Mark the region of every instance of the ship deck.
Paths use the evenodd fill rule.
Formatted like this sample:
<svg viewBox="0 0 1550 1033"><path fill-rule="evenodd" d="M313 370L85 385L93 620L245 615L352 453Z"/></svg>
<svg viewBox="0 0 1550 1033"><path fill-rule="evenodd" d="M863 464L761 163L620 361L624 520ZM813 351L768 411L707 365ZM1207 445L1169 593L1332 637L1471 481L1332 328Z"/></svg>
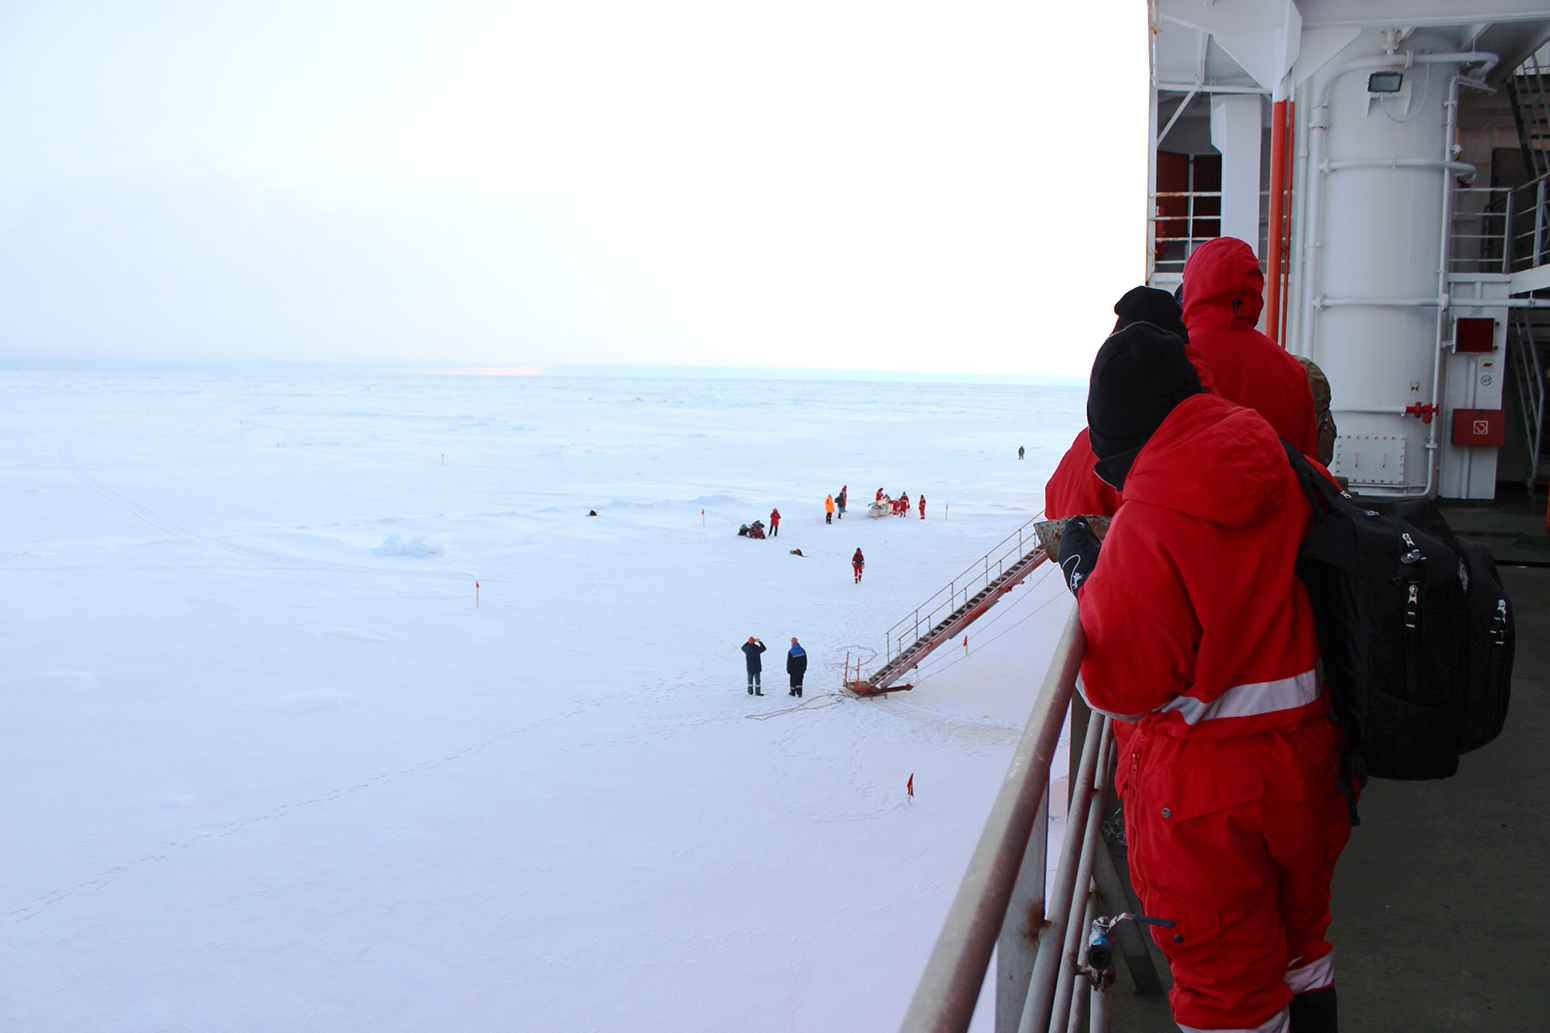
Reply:
<svg viewBox="0 0 1550 1033"><path fill-rule="evenodd" d="M1509 720L1499 740L1462 758L1459 773L1450 780L1414 783L1372 781L1359 806L1362 820L1341 860L1334 881L1332 940L1336 946L1341 1029L1347 1033L1455 1031L1550 1031L1550 783L1550 538L1545 529L1544 504L1517 500L1484 507L1454 506L1444 510L1457 533L1491 545L1516 612L1517 646ZM1121 969L1113 1029L1127 1033L1174 1030L1165 1001L1134 996Z"/></svg>

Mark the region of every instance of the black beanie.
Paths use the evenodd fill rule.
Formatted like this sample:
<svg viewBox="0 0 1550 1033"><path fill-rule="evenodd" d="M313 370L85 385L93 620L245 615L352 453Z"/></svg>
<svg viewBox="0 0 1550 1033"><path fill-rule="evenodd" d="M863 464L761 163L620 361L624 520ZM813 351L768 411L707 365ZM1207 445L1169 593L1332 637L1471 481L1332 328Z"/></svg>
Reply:
<svg viewBox="0 0 1550 1033"><path fill-rule="evenodd" d="M1138 321L1113 334L1100 347L1091 372L1087 410L1090 444L1098 460L1093 469L1105 482L1120 490L1136 455L1179 402L1202 391L1200 380L1179 336L1149 323Z"/></svg>
<svg viewBox="0 0 1550 1033"><path fill-rule="evenodd" d="M1177 299L1167 291L1141 286L1128 291L1114 306L1114 312L1118 316L1113 332L1117 332L1130 324L1138 322L1148 322L1171 332L1188 342L1188 334L1182 319L1182 309Z"/></svg>

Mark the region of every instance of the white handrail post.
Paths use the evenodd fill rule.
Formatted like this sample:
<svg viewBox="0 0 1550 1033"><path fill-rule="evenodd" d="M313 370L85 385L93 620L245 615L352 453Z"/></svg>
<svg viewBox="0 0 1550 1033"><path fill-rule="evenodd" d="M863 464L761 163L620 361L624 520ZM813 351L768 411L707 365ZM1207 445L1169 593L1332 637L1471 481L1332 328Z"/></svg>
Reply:
<svg viewBox="0 0 1550 1033"><path fill-rule="evenodd" d="M1029 987L1029 983L1048 905L1046 891L1049 794L1046 786L996 945L995 1033L1016 1033Z"/></svg>
<svg viewBox="0 0 1550 1033"><path fill-rule="evenodd" d="M1049 769L1086 645L1075 607L1073 606L1012 760L925 969L900 1028L902 1033L962 1033L969 1027L999 930L1003 924L1037 815L1048 786Z"/></svg>
<svg viewBox="0 0 1550 1033"><path fill-rule="evenodd" d="M1505 194L1504 217L1502 241L1503 251L1501 273L1505 275L1511 272L1512 229L1513 215L1513 191L1508 189Z"/></svg>
<svg viewBox="0 0 1550 1033"><path fill-rule="evenodd" d="M1546 199L1546 182L1542 177L1536 189L1536 210L1533 243L1533 249L1534 259L1530 267L1541 265L1544 231L1544 222Z"/></svg>

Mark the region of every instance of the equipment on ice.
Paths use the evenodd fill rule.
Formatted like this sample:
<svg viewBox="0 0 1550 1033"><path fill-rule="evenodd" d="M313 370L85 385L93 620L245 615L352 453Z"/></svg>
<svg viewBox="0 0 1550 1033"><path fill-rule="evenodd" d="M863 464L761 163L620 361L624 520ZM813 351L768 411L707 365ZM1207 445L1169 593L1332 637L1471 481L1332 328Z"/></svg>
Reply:
<svg viewBox="0 0 1550 1033"><path fill-rule="evenodd" d="M867 515L871 518L876 518L893 515L895 511L894 500L885 494L880 494L876 500L868 504Z"/></svg>

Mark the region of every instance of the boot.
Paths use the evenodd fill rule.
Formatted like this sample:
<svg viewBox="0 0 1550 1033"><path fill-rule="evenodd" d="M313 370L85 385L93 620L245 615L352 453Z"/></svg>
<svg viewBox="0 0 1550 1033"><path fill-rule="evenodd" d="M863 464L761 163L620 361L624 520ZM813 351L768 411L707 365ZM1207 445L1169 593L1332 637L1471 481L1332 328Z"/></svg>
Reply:
<svg viewBox="0 0 1550 1033"><path fill-rule="evenodd" d="M1290 1004L1288 1033L1338 1033L1336 997L1336 988L1332 985L1321 989L1294 995Z"/></svg>
<svg viewBox="0 0 1550 1033"><path fill-rule="evenodd" d="M754 694L757 696L763 696L762 689L756 689Z"/></svg>
<svg viewBox="0 0 1550 1033"><path fill-rule="evenodd" d="M749 685L747 689L748 694L752 695L754 692L753 686Z"/></svg>

